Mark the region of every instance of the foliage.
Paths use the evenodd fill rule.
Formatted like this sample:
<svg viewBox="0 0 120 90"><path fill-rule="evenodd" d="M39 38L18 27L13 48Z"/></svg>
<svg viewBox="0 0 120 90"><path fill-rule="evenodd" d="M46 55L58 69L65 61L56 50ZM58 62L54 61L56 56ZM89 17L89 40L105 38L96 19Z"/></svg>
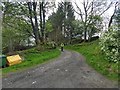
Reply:
<svg viewBox="0 0 120 90"><path fill-rule="evenodd" d="M113 24L108 30L109 31L107 31L102 35L101 40L101 44L100 42L101 46L101 49L105 54L107 57L109 61L115 62L119 62L120 60L120 56L119 58L120 54L119 52L120 48L120 9L118 8L115 13L114 19L114 23Z"/></svg>
<svg viewBox="0 0 120 90"><path fill-rule="evenodd" d="M102 35L100 45L101 45L101 49L105 54L107 56L107 60L114 62L118 62L120 60L120 56L119 58L120 54L118 51L118 50L120 46L120 41L119 43L118 38L120 38L119 34L118 36L119 31L118 33L118 28L116 26L112 26L114 27L111 27L109 31L107 31Z"/></svg>
<svg viewBox="0 0 120 90"><path fill-rule="evenodd" d="M65 12L64 12L66 16L65 17L65 24L63 24L67 27L65 28L71 31L69 32L72 34L73 30L74 30L73 23L72 23L75 19L73 7L71 2L67 2L63 3L65 4L64 8L65 6ZM71 36L72 36L72 35L71 35Z"/></svg>
<svg viewBox="0 0 120 90"><path fill-rule="evenodd" d="M53 26L51 22L49 21L51 20L47 20L46 25L46 33L54 31L53 30Z"/></svg>
<svg viewBox="0 0 120 90"><path fill-rule="evenodd" d="M48 19L49 21L52 25L54 29L56 29L62 25L64 18L63 5L64 4L60 3L59 2L57 11L52 13L52 15L50 15Z"/></svg>
<svg viewBox="0 0 120 90"><path fill-rule="evenodd" d="M83 23L79 20L75 20L71 23L73 23L74 31L74 36L81 35L82 38L82 32L83 34L84 27Z"/></svg>
<svg viewBox="0 0 120 90"><path fill-rule="evenodd" d="M118 80L118 72L119 74L118 69L118 63L109 63L109 61L107 60L105 60L105 55L102 53L98 44L99 44L99 43L98 39L97 41L90 42L88 43L84 43L72 45L66 47L66 49L74 50L85 56L87 63L91 66L96 70L109 78L113 80Z"/></svg>
<svg viewBox="0 0 120 90"><path fill-rule="evenodd" d="M52 13L53 14L49 16L47 24L49 24L46 26L52 30L48 30L51 31L53 31L53 34L55 31L55 36L56 40L54 39L57 43L58 41L61 42L62 38L64 38L65 37L70 39L70 41L73 35L74 29L73 23L72 23L75 19L73 8L72 3L70 2L62 2L58 4L58 6L57 11Z"/></svg>
<svg viewBox="0 0 120 90"><path fill-rule="evenodd" d="M89 36L92 35L90 36L94 35L94 34L99 32L102 28L102 18L98 15L91 15L88 17L90 21L88 22L90 23L87 23L88 28Z"/></svg>
<svg viewBox="0 0 120 90"><path fill-rule="evenodd" d="M119 10L117 10L115 15L114 18L118 28L120 28L120 8L117 9Z"/></svg>
<svg viewBox="0 0 120 90"><path fill-rule="evenodd" d="M23 46L26 45L27 41L31 35L30 33L32 33L31 29L31 25L28 23L26 23L26 19L25 18L27 11L25 12L24 13L23 9L26 10L25 6L23 4L21 5L18 3L6 2L2 3L4 4L3 10L4 12L3 17L3 21L2 25L3 25L2 31L3 39L3 49L7 50L8 47L9 52L12 52L14 49L15 48L18 46L23 45Z"/></svg>

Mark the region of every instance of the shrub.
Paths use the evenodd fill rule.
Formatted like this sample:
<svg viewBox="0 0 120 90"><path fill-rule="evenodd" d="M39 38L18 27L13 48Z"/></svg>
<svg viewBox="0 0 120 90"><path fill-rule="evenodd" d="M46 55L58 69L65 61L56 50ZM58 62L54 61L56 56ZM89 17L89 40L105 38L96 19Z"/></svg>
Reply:
<svg viewBox="0 0 120 90"><path fill-rule="evenodd" d="M118 51L120 48L120 42L118 41L120 37L118 34L119 34L119 31L117 27L115 26L112 27L108 30L110 31L107 31L102 35L100 39L100 43L101 49L106 56L109 61L112 62L110 61L114 62L118 62L120 59L119 55L120 57L120 53Z"/></svg>

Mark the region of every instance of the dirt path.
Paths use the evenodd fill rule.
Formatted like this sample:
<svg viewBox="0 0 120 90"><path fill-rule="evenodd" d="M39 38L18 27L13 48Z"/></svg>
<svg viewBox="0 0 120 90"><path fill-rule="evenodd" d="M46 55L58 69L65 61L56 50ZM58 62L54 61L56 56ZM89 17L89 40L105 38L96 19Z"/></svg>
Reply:
<svg viewBox="0 0 120 90"><path fill-rule="evenodd" d="M6 77L3 78L2 85L3 88L113 88L118 86L113 83L113 82L107 79L87 65L84 59L84 57L79 54L79 53L71 51L66 51L62 52L61 56L55 60L51 61L33 68L20 72L10 74Z"/></svg>

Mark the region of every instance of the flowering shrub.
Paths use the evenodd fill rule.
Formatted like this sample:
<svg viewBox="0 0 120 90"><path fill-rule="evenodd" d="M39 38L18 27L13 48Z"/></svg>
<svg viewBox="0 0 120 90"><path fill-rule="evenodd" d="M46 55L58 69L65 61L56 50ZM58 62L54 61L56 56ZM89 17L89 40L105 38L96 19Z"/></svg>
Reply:
<svg viewBox="0 0 120 90"><path fill-rule="evenodd" d="M119 31L117 27L113 26L114 27L111 27L109 31L107 31L103 34L102 35L100 39L100 43L101 49L106 56L109 61L116 62L120 61L120 53L118 51L120 48L120 41L118 41L120 38Z"/></svg>

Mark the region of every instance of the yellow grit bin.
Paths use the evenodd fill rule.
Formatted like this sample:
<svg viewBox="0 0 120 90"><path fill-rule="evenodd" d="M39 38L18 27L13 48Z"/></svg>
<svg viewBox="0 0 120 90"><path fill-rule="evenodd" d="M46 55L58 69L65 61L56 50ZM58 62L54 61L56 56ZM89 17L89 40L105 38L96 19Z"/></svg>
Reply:
<svg viewBox="0 0 120 90"><path fill-rule="evenodd" d="M7 62L8 66L14 65L22 62L22 60L20 56L18 55L14 55L12 56L7 56Z"/></svg>

